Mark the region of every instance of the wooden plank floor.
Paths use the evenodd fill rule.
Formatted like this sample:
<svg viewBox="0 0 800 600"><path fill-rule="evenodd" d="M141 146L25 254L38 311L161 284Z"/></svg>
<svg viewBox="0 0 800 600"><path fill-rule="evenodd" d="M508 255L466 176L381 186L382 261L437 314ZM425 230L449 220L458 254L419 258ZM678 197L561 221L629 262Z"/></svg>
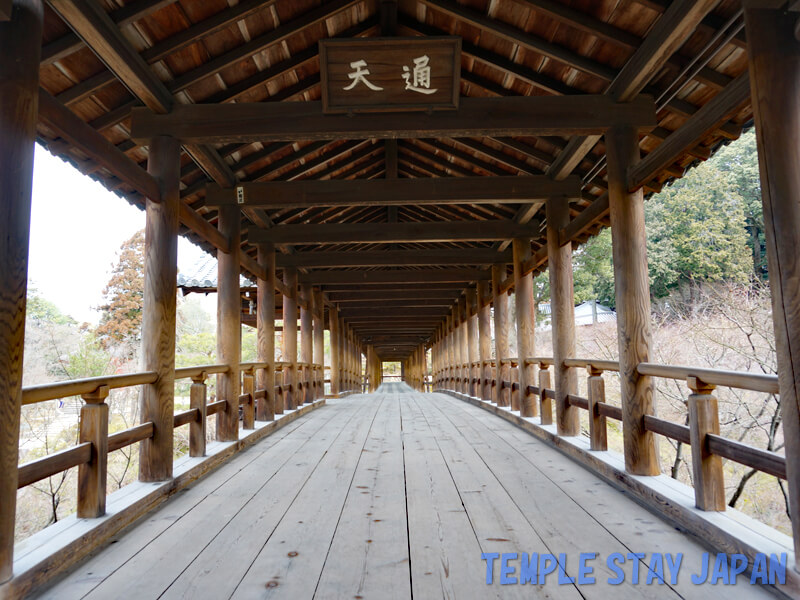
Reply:
<svg viewBox="0 0 800 600"><path fill-rule="evenodd" d="M502 598L533 597L559 599L608 598L622 599L724 597L728 600L774 596L750 585L696 588L688 577L700 564L703 548L558 452L510 424L464 402L443 395L414 393L403 384L385 384L377 393L334 400L240 454L201 481L182 491L39 596L63 600L77 598L190 598L194 599L309 598ZM580 552L597 552L595 585L557 584L557 572L549 576L546 585L499 585L499 563L495 568L495 584L486 586L484 552L567 553L566 575L575 576ZM612 576L604 561L613 552L683 553L684 568L676 584L632 585L629 565L625 583L612 587L605 582ZM638 564L643 580L648 567Z"/></svg>

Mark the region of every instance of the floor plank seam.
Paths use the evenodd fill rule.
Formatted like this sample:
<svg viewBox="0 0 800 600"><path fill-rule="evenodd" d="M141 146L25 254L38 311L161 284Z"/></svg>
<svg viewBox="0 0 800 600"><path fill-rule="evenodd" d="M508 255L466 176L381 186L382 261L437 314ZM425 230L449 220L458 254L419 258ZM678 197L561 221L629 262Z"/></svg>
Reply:
<svg viewBox="0 0 800 600"><path fill-rule="evenodd" d="M536 469L540 474L573 501L576 507L582 511L604 530L628 552L634 552L631 548L606 527L593 515L582 506L553 479L538 467L528 456L521 452L506 440L496 434L494 430L486 427L487 431ZM525 510L520 506L512 494L496 474L479 450L475 449L476 455L494 476L497 482L533 529L537 529L535 523L528 516ZM446 396L447 403L452 406L457 406L465 414L473 412L462 408L456 400ZM678 598L685 600L684 596L667 581L662 580L663 584L670 588ZM438 411L457 428L450 415L437 406ZM649 571L649 565L642 560L637 558L638 564L643 566ZM546 548L552 553L552 549L542 540ZM467 404L468 409L480 410ZM474 420L480 423L474 415L469 414ZM585 598L579 587L578 592ZM472 431L476 429L471 427Z"/></svg>
<svg viewBox="0 0 800 600"><path fill-rule="evenodd" d="M352 488L353 481L360 462L371 431L381 407L386 397L383 397L380 402L377 409L373 415L369 428L366 433L359 456L354 466L350 481L337 519L337 523L326 552L326 557L322 564L312 598L317 595L320 580L325 569L333 542L339 527L341 520L341 516Z"/></svg>

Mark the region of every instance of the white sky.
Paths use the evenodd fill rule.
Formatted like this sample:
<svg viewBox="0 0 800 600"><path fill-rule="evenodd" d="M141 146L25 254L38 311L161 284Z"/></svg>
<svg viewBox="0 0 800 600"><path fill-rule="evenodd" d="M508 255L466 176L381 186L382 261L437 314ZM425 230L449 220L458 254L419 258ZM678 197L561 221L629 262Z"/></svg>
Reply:
<svg viewBox="0 0 800 600"><path fill-rule="evenodd" d="M102 292L108 280L120 246L136 232L145 226L145 213L137 208L37 145L35 155L29 263L29 287L35 287L40 295L53 302L64 312L81 322L98 323L99 315L95 308L103 303ZM205 252L182 237L179 238L178 259L179 268L187 269Z"/></svg>

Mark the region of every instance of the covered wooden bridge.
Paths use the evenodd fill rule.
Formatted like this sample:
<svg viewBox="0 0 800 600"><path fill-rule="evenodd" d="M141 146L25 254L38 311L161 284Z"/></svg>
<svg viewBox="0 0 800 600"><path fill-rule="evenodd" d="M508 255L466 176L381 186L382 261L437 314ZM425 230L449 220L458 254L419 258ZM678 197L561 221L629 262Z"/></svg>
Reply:
<svg viewBox="0 0 800 600"><path fill-rule="evenodd" d="M486 584L484 553L566 553L565 576L575 575L578 553L683 552L693 574L704 549L745 555L754 569L759 553L788 555L787 581L771 591L800 598L795 552L800 548L800 170L800 46L797 2L761 0L491 0L241 0L0 0L0 595L13 598L40 592L56 597L286 597L480 597L530 594L529 586ZM643 200L753 123L758 137L779 378L650 363L649 298ZM141 372L21 388L33 153L35 140L146 212L146 259ZM620 361L575 356L572 249L608 225L612 227ZM175 369L177 235L193 240L218 258L217 364ZM720 437L714 392L719 385L780 394L786 457ZM793 541L724 507L723 458L786 479L794 531ZM79 445L30 463L17 464L21 406L76 395L83 397ZM14 546L17 488L78 466L78 514ZM697 597L687 572L679 582L639 587L629 574L624 586L537 583L547 597ZM535 352L532 277L549 266L554 356ZM658 435L692 445L694 490L659 475ZM690 393L688 426L658 418L653 398L656 377L684 380ZM107 453L140 443L139 481L106 497ZM108 436L108 391L139 386L141 424ZM241 309L253 301L259 362L241 362ZM702 596L755 597L770 591L751 586L702 588ZM606 451L607 420L621 420L625 455ZM174 413L175 381L192 379L190 411ZM403 361L405 384L380 384L383 361ZM173 460L173 431L189 427L191 455ZM621 379L622 405L604 401L604 376ZM206 420L216 414L216 441L206 443ZM588 440L578 430L581 410L591 415ZM276 361L276 317L283 327L281 361ZM588 372L588 398L578 395L578 376ZM330 362L323 364L324 329L330 329ZM208 398L206 381L217 376L217 398ZM239 288L242 273L257 285L253 291Z"/></svg>

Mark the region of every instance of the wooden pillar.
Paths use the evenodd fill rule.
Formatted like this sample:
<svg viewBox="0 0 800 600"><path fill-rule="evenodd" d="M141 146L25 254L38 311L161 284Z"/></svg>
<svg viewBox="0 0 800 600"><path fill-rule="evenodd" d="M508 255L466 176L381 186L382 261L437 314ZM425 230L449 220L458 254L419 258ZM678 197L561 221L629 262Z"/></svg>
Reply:
<svg viewBox="0 0 800 600"><path fill-rule="evenodd" d="M218 298L217 331L217 351L218 361L229 366L229 371L219 375L217 388L219 399L226 401L225 411L218 413L217 428L217 441L234 441L238 439L238 423L240 386L241 326L240 266L240 209L237 205L220 206L218 227L223 236L230 240L230 253L218 252Z"/></svg>
<svg viewBox="0 0 800 600"><path fill-rule="evenodd" d="M784 433L789 507L794 537L795 554L800 556L800 357L800 262L797 257L800 246L800 174L797 167L800 162L800 104L800 43L796 37L798 17L797 13L762 7L765 4L745 0L745 18L752 98L755 120L761 178L766 242L777 356L782 418Z"/></svg>
<svg viewBox="0 0 800 600"><path fill-rule="evenodd" d="M427 349L423 344L420 348L420 354L421 384L422 392L426 392L426 387L425 387L427 375L428 368L427 363Z"/></svg>
<svg viewBox="0 0 800 600"><path fill-rule="evenodd" d="M151 140L149 147L148 172L158 181L161 199L146 199L145 255L142 321L141 366L143 371L154 371L159 375L156 383L140 386L140 422L154 422L153 437L141 442L139 460L139 480L144 481L163 481L171 478L173 471L173 434L176 321L177 239L179 230L180 184L180 143L176 138L161 136ZM238 264L237 260L237 302L236 321L238 326L241 310L238 297ZM238 208L235 212L238 221Z"/></svg>
<svg viewBox="0 0 800 600"><path fill-rule="evenodd" d="M313 335L314 339L313 355L314 363L317 367L315 373L315 377L316 389L314 397L316 399L324 397L324 372L325 361L324 354L324 306L323 295L321 291L315 290L314 295Z"/></svg>
<svg viewBox="0 0 800 600"><path fill-rule="evenodd" d="M651 336L650 325L650 302L643 200L642 189L632 193L627 190L627 170L639 160L638 134L635 128L621 126L610 129L605 136L608 166L609 200L611 220L619 353L625 463L628 472L638 475L659 475L658 453L654 434L645 429L644 416L654 414L654 386L650 377L640 375L637 370L638 363L649 362Z"/></svg>
<svg viewBox="0 0 800 600"><path fill-rule="evenodd" d="M505 292L501 292L500 287L505 275L505 264L494 264L492 268L492 288L494 311L495 337L496 371L495 403L499 406L510 406L510 389L502 389L502 380L510 380L510 370L507 365L502 364L502 360L510 356L508 335L509 331L508 306L508 297Z"/></svg>
<svg viewBox="0 0 800 600"><path fill-rule="evenodd" d="M550 285L552 334L553 345L556 422L558 435L575 436L580 434L579 408L569 405L567 396L577 394L577 373L575 369L564 365L564 359L575 358L576 348L572 256L572 243L561 245L559 239L559 231L569 223L569 208L566 199L562 198L547 199L546 208L548 264Z"/></svg>
<svg viewBox="0 0 800 600"><path fill-rule="evenodd" d="M0 23L0 60L0 164L3 170L0 180L0 299L0 382L0 584L12 577L16 500L17 495L20 417L26 306L32 179L38 105L39 70L43 7L40 1L16 0L11 4L11 20Z"/></svg>
<svg viewBox="0 0 800 600"><path fill-rule="evenodd" d="M340 327L338 315L338 308L332 305L329 309L330 349L330 358L331 362L330 367L330 392L335 398L340 392L341 383L340 366Z"/></svg>
<svg viewBox="0 0 800 600"><path fill-rule="evenodd" d="M257 388L265 391L265 397L259 400L256 413L256 419L260 421L274 421L275 392L275 287L276 281L274 244L260 243L257 247L257 260L264 270L265 279L257 278L257 361L267 363L267 368L258 371Z"/></svg>
<svg viewBox="0 0 800 600"><path fill-rule="evenodd" d="M480 376L480 367L475 365L479 360L478 333L478 311L477 294L475 288L467 288L466 293L467 325L468 349L468 358L469 366L467 370L469 379L468 384L468 395L476 397L480 395L478 380Z"/></svg>
<svg viewBox="0 0 800 600"><path fill-rule="evenodd" d="M283 371L284 389L284 409L289 410L294 410L297 402L297 319L297 274L296 269L286 267L284 271L284 284L290 296L283 296L283 320L282 353L284 361L290 363Z"/></svg>
<svg viewBox="0 0 800 600"><path fill-rule="evenodd" d="M487 281L482 281L477 284L478 317L479 343L479 357L480 365L479 376L481 380L479 387L479 396L486 401L491 401L491 368L489 362L491 359L491 311L490 304L484 301L489 294L489 285Z"/></svg>
<svg viewBox="0 0 800 600"><path fill-rule="evenodd" d="M524 417L532 417L538 415L538 409L536 395L527 391L528 386L535 386L536 369L535 365L526 363L526 359L535 357L535 341L534 337L535 321L535 313L533 293L533 273L524 274L524 263L531 258L531 242L529 238L512 240L515 289L515 296L517 336L517 352L519 363L520 405L520 414Z"/></svg>
<svg viewBox="0 0 800 600"><path fill-rule="evenodd" d="M307 365L302 367L303 375L303 389L302 393L298 394L298 405L311 402L313 394L310 379L310 366L313 362L313 322L314 300L313 290L310 284L301 284L301 291L302 301L300 314L301 342L300 362Z"/></svg>
<svg viewBox="0 0 800 600"><path fill-rule="evenodd" d="M467 394L469 390L467 380L469 373L468 365L469 359L468 328L468 315L466 298L462 295L458 301L458 317L459 321L458 330L459 360L459 377L460 383L458 391L463 394Z"/></svg>

